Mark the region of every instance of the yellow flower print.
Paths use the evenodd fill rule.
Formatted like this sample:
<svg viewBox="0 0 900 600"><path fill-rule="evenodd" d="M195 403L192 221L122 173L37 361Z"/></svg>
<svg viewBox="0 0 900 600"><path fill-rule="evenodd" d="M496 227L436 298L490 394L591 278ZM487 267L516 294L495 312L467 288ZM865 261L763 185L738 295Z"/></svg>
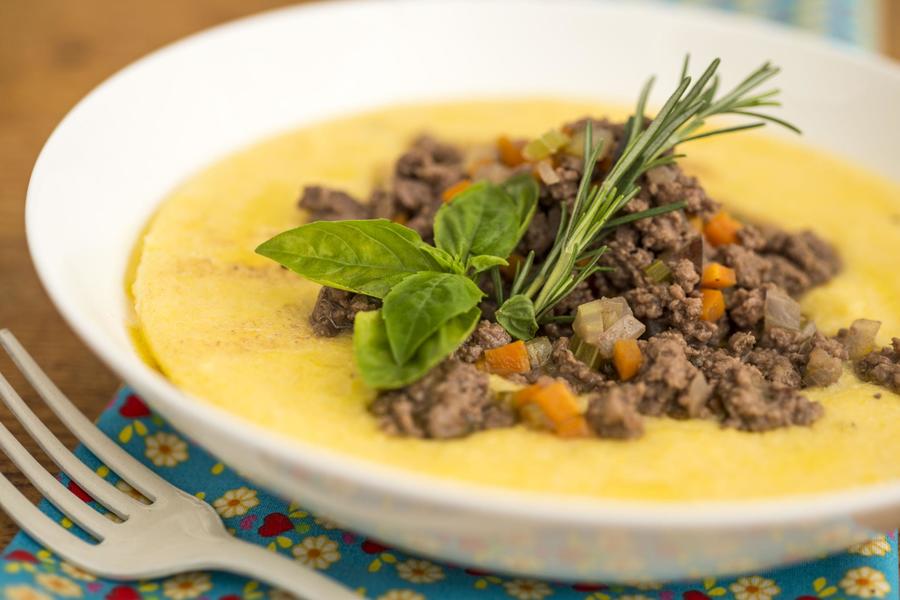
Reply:
<svg viewBox="0 0 900 600"><path fill-rule="evenodd" d="M397 573L401 578L414 583L433 583L442 580L445 576L442 568L426 560L410 559L397 565Z"/></svg>
<svg viewBox="0 0 900 600"><path fill-rule="evenodd" d="M839 585L847 594L863 598L884 598L890 591L890 586L883 573L869 567L861 567L856 569L852 569L847 572Z"/></svg>
<svg viewBox="0 0 900 600"><path fill-rule="evenodd" d="M294 547L292 551L296 559L303 564L318 569L326 569L332 564L338 561L341 556L336 543L324 535L307 537Z"/></svg>
<svg viewBox="0 0 900 600"><path fill-rule="evenodd" d="M63 572L72 578L78 580L90 582L96 580L96 576L84 571L77 567L66 562L61 562L60 567Z"/></svg>
<svg viewBox="0 0 900 600"><path fill-rule="evenodd" d="M619 596L617 600L653 600L646 595L638 594L627 594L625 595Z"/></svg>
<svg viewBox="0 0 900 600"><path fill-rule="evenodd" d="M180 438L172 433L160 432L145 438L145 456L151 460L155 466L173 467L188 459L188 448L186 443Z"/></svg>
<svg viewBox="0 0 900 600"><path fill-rule="evenodd" d="M849 553L867 556L886 556L891 550L891 546L886 536L882 535L875 538L853 546L848 549Z"/></svg>
<svg viewBox="0 0 900 600"><path fill-rule="evenodd" d="M268 600L297 600L297 597L293 595L286 591L279 589L271 589L268 595Z"/></svg>
<svg viewBox="0 0 900 600"><path fill-rule="evenodd" d="M78 598L83 596L82 588L72 580L52 573L42 573L35 576L35 581L44 588L53 593L55 596L69 598Z"/></svg>
<svg viewBox="0 0 900 600"><path fill-rule="evenodd" d="M223 518L227 518L244 515L248 511L258 505L257 491L243 486L239 488L227 491L219 498L213 502L213 506Z"/></svg>
<svg viewBox="0 0 900 600"><path fill-rule="evenodd" d="M773 580L764 578L759 576L741 577L734 583L730 587L735 596L736 600L770 600L781 592L780 588L777 586Z"/></svg>
<svg viewBox="0 0 900 600"><path fill-rule="evenodd" d="M553 593L551 589L545 583L531 580L516 579L504 583L504 587L508 595L519 600L542 600Z"/></svg>
<svg viewBox="0 0 900 600"><path fill-rule="evenodd" d="M8 586L4 588L4 598L7 600L52 600L52 598L46 594L28 585L20 585Z"/></svg>
<svg viewBox="0 0 900 600"><path fill-rule="evenodd" d="M411 590L394 589L396 590L391 590L378 597L377 600L425 600L424 596Z"/></svg>
<svg viewBox="0 0 900 600"><path fill-rule="evenodd" d="M212 584L210 580L210 575L203 573L187 573L177 575L163 582L163 595L174 600L190 600L199 596L212 589Z"/></svg>

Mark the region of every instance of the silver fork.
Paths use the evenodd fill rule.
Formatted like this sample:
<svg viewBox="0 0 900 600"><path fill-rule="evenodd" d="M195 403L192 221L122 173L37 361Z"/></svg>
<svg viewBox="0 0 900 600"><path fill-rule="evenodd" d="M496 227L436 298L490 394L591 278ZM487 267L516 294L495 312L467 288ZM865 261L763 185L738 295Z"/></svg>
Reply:
<svg viewBox="0 0 900 600"><path fill-rule="evenodd" d="M93 498L122 520L116 523L79 499L37 462L7 428L0 423L0 447L40 493L71 520L97 540L96 545L83 541L41 512L5 477L0 473L0 506L22 529L68 562L82 569L110 579L140 579L161 577L194 570L222 570L262 580L278 588L308 599L359 600L359 596L328 578L289 559L230 535L215 511L209 504L176 488L140 463L97 429L59 390L8 330L0 330L0 343L44 401L59 418L98 459L150 501L146 504L124 493L102 478L67 449L37 417L0 373L0 397L57 466Z"/></svg>

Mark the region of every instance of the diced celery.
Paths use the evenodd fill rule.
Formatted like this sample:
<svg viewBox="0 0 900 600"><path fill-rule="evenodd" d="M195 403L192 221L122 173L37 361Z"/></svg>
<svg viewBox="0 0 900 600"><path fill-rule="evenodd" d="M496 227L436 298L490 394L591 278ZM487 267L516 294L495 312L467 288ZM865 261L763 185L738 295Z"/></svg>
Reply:
<svg viewBox="0 0 900 600"><path fill-rule="evenodd" d="M539 138L532 140L526 144L522 151L522 154L525 159L529 161L538 161L549 157L552 153L551 149Z"/></svg>
<svg viewBox="0 0 900 600"><path fill-rule="evenodd" d="M573 324L573 329L578 336L585 340L595 340L602 333L604 328L603 307L603 300L595 300L590 302L579 305L576 310L576 315Z"/></svg>
<svg viewBox="0 0 900 600"><path fill-rule="evenodd" d="M576 333L570 340L570 349L576 358L593 369L597 369L600 365L603 358L598 347L590 343L585 341Z"/></svg>
<svg viewBox="0 0 900 600"><path fill-rule="evenodd" d="M570 141L570 137L560 130L553 129L544 133L540 138L543 143L554 153L566 145Z"/></svg>
<svg viewBox="0 0 900 600"><path fill-rule="evenodd" d="M671 275L671 270L665 262L659 259L657 259L644 269L645 274L649 280L655 283L659 283L668 280Z"/></svg>

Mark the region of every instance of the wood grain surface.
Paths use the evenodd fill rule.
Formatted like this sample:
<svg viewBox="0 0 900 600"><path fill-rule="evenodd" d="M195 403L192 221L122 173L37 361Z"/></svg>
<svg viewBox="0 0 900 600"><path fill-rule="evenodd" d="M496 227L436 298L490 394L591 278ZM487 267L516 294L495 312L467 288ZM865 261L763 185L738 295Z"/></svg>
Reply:
<svg viewBox="0 0 900 600"><path fill-rule="evenodd" d="M38 151L58 121L88 91L117 70L150 51L200 29L244 15L286 4L283 0L99 0L0 0L0 327L10 327L69 397L88 415L95 418L118 384L117 379L83 346L57 314L37 280L27 253L23 224L24 199L29 175ZM887 6L885 25L885 45L900 59L900 1L884 0ZM26 482L4 456L0 455L0 472L25 489ZM16 529L0 511L0 548L5 546ZM25 435L5 411L0 410L0 417L18 437ZM71 446L74 440L60 424L51 421L55 432ZM25 395L42 417L50 417L30 392ZM14 374L8 362L0 358L0 372ZM19 377L8 377L21 391L27 389Z"/></svg>

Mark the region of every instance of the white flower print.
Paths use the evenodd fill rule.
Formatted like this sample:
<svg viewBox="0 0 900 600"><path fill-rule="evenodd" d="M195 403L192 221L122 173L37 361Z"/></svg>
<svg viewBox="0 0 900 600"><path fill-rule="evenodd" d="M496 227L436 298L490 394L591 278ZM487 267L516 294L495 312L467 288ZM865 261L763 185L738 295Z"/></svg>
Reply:
<svg viewBox="0 0 900 600"><path fill-rule="evenodd" d="M174 434L163 432L158 433L145 437L145 456L151 460L155 466L173 467L188 459L188 448L186 443L180 438Z"/></svg>
<svg viewBox="0 0 900 600"><path fill-rule="evenodd" d="M82 570L79 568L66 562L61 562L60 567L63 572L72 578L78 580L90 582L96 580L95 576Z"/></svg>
<svg viewBox="0 0 900 600"><path fill-rule="evenodd" d="M781 590L773 580L754 575L749 577L741 577L735 583L731 584L730 588L737 600L770 600L775 596L780 594Z"/></svg>
<svg viewBox="0 0 900 600"><path fill-rule="evenodd" d="M203 573L187 573L177 575L163 582L163 595L174 600L189 600L197 597L212 589L212 584L210 579L210 575Z"/></svg>
<svg viewBox="0 0 900 600"><path fill-rule="evenodd" d="M891 546L886 536L882 535L875 538L853 546L847 550L851 553L866 556L886 556L891 550Z"/></svg>
<svg viewBox="0 0 900 600"><path fill-rule="evenodd" d="M223 518L228 518L243 515L260 503L257 497L257 491L244 487L239 488L227 491L219 498L213 502L213 506Z"/></svg>
<svg viewBox="0 0 900 600"><path fill-rule="evenodd" d="M120 479L120 480L116 482L115 487L125 494L138 501L145 504L151 504L150 500L144 496L138 491L125 481Z"/></svg>
<svg viewBox="0 0 900 600"><path fill-rule="evenodd" d="M868 567L861 567L856 569L852 569L847 572L839 585L847 594L863 598L884 598L890 591L890 585L882 572Z"/></svg>
<svg viewBox="0 0 900 600"><path fill-rule="evenodd" d="M35 576L35 581L44 588L53 593L55 596L69 598L78 598L83 596L82 588L72 580L52 573L42 573Z"/></svg>
<svg viewBox="0 0 900 600"><path fill-rule="evenodd" d="M445 576L442 568L426 560L410 559L397 565L397 573L401 578L414 583L433 583L442 580Z"/></svg>
<svg viewBox="0 0 900 600"><path fill-rule="evenodd" d="M504 587L508 595L519 600L542 600L553 593L549 586L542 582L530 580L516 579L504 583Z"/></svg>
<svg viewBox="0 0 900 600"><path fill-rule="evenodd" d="M423 595L411 590L395 589L387 592L376 599L378 600L426 600Z"/></svg>
<svg viewBox="0 0 900 600"><path fill-rule="evenodd" d="M4 597L7 600L52 600L52 598L46 594L28 585L20 585L8 586L4 588Z"/></svg>
<svg viewBox="0 0 900 600"><path fill-rule="evenodd" d="M307 537L294 547L292 551L297 560L303 564L318 569L326 569L332 564L338 561L341 556L337 544L325 535Z"/></svg>

